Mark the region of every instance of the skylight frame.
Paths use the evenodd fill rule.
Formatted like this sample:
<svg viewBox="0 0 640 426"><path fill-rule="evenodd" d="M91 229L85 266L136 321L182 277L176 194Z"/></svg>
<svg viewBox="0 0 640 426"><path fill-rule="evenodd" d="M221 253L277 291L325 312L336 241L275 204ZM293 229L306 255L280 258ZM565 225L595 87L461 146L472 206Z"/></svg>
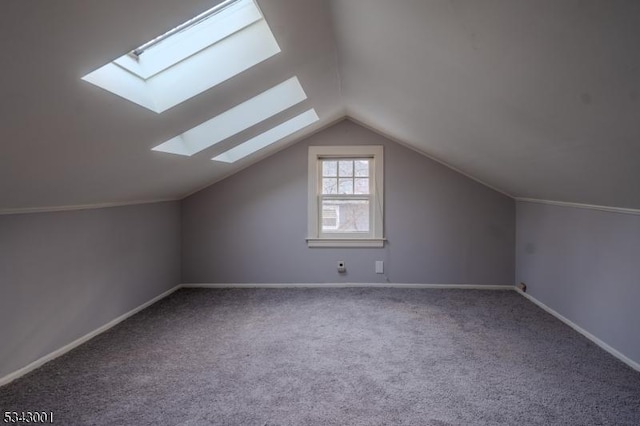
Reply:
<svg viewBox="0 0 640 426"><path fill-rule="evenodd" d="M138 58L146 51L168 39L179 32L184 31L201 23L207 19L223 11L234 4L239 3L239 0L225 0L212 8L190 19L182 24L177 26L147 42L137 48L133 49L128 55L132 55Z"/></svg>
<svg viewBox="0 0 640 426"><path fill-rule="evenodd" d="M208 10L211 16L173 34L150 48L136 60L128 52L86 75L82 79L155 112L160 113L181 103L192 97L221 83L273 56L281 51L277 42L255 0L235 0L214 13L215 8ZM224 68L218 65L224 63Z"/></svg>
<svg viewBox="0 0 640 426"><path fill-rule="evenodd" d="M144 44L144 46L160 38L162 39L147 48L148 52L144 57L131 55L136 49L116 59L112 62L145 81L166 70L178 64L191 56L195 55L213 45L259 21L264 20L263 15L253 0L234 0L220 11L215 7L198 16L207 14L206 19L201 19L177 32L173 31L186 25L189 21L167 32L170 36L162 35Z"/></svg>

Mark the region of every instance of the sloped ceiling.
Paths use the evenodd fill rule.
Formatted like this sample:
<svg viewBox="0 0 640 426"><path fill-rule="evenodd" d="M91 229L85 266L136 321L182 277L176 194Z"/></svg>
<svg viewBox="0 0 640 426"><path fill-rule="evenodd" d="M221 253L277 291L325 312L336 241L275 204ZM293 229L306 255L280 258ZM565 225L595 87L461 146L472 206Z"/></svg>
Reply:
<svg viewBox="0 0 640 426"><path fill-rule="evenodd" d="M640 1L598 0L338 0L333 3L343 94L348 114L363 123L408 144L514 196L640 209Z"/></svg>
<svg viewBox="0 0 640 426"><path fill-rule="evenodd" d="M272 153L347 115L355 120L450 165L513 196L633 208L640 208L640 34L640 2L619 0L257 0L283 52L241 74L159 115L80 80L83 75L216 4L220 0L113 0L104 2L77 0L5 2L0 20L0 46L3 52L0 106L0 210L181 198ZM173 137L296 74L309 97L304 102L189 158L149 150ZM251 158L232 165L212 162L211 157L313 106L321 121Z"/></svg>
<svg viewBox="0 0 640 426"><path fill-rule="evenodd" d="M281 52L235 77L160 114L148 110L81 80L82 76L215 5L221 0L120 0L98 1L74 0L4 2L0 22L0 46L2 53L0 112L0 210L25 209L37 207L94 204L180 198L247 165L270 152L291 142L291 138L283 140L268 152L231 165L211 161L212 157L310 108L315 108L321 120L296 134L301 137L345 115L340 101L336 46L328 4L321 0L267 0L258 2L281 48ZM297 76L308 97L305 101L211 148L188 158L154 151L150 149L293 76Z"/></svg>

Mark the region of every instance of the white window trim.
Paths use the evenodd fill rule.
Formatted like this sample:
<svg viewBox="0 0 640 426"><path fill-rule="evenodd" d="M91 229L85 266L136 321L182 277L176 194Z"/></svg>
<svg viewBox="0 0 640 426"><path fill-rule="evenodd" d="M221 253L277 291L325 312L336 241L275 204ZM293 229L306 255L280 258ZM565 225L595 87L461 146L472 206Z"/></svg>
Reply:
<svg viewBox="0 0 640 426"><path fill-rule="evenodd" d="M361 145L363 146L310 146L308 154L308 235L307 242L309 247L383 247L385 239L383 230L384 194L384 169L383 146ZM320 159L330 158L332 157L341 158L348 157L373 159L373 173L372 180L373 196L370 223L373 231L368 235L360 237L352 234L346 233L344 237L322 237L320 233L319 220L319 192L321 187L320 170Z"/></svg>

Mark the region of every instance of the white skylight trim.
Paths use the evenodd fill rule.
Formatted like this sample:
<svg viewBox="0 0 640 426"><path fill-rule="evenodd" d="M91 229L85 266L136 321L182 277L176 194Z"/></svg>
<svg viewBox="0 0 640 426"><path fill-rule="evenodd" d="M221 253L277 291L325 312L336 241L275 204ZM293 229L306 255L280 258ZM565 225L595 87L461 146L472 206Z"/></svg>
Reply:
<svg viewBox="0 0 640 426"><path fill-rule="evenodd" d="M217 14L213 8L209 17L173 34L147 49L139 57L129 52L87 75L83 79L153 111L160 113L230 78L280 52L280 48L254 0L238 0L231 3L225 2L225 6Z"/></svg>
<svg viewBox="0 0 640 426"><path fill-rule="evenodd" d="M233 163L266 147L302 129L319 120L318 116L314 109L310 109L303 113L253 138L211 159L213 160L228 163Z"/></svg>
<svg viewBox="0 0 640 426"><path fill-rule="evenodd" d="M292 77L284 82L236 106L189 130L153 148L154 151L158 151L187 156L191 156L224 140L284 110L293 106L306 99L307 97L297 77Z"/></svg>
<svg viewBox="0 0 640 426"><path fill-rule="evenodd" d="M150 48L156 45L174 35L195 25L200 23L225 9L233 6L240 2L237 0L225 0L212 8L202 13L180 25L155 38L130 52L129 53L138 57Z"/></svg>
<svg viewBox="0 0 640 426"><path fill-rule="evenodd" d="M128 53L118 58L113 62L145 80L233 34L263 18L260 12L251 0L240 0L231 4L220 13L212 15L204 21L199 22L194 26L174 34L155 45L150 47L138 56Z"/></svg>

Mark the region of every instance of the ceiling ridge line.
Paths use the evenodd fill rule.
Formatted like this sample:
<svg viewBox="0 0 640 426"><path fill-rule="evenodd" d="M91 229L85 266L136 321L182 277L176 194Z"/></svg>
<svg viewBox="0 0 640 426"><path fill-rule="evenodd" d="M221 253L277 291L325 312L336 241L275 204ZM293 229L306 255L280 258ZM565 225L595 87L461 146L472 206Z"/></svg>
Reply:
<svg viewBox="0 0 640 426"><path fill-rule="evenodd" d="M521 197L516 197L515 200L521 202L525 202L558 206L563 207L577 208L600 211L633 215L640 215L640 209L626 208L621 207L597 205L582 203L568 202L533 198Z"/></svg>

